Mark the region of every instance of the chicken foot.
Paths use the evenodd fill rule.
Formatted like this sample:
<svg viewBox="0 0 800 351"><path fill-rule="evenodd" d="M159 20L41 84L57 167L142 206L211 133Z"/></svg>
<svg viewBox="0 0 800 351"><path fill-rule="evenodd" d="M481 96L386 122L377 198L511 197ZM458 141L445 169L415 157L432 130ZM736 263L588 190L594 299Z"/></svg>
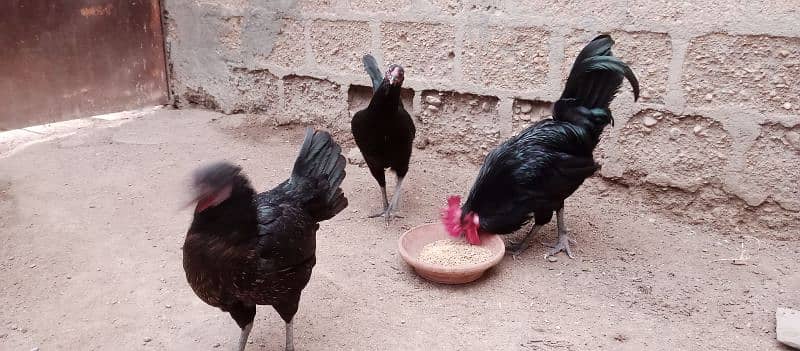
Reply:
<svg viewBox="0 0 800 351"><path fill-rule="evenodd" d="M403 218L403 216L397 214L391 213L397 209L402 191L403 177L397 177L397 182L395 190L390 203L387 200L386 188L384 187L381 188L383 197L384 205L384 211L368 216L368 218L373 218L381 216L385 218L386 223L387 227L392 217Z"/></svg>
<svg viewBox="0 0 800 351"><path fill-rule="evenodd" d="M528 232L521 241L517 242L510 242L506 247L513 256L515 257L522 253L530 246L530 242L533 236L538 232L542 225L534 224Z"/></svg>
<svg viewBox="0 0 800 351"><path fill-rule="evenodd" d="M562 251L566 253L569 258L574 258L570 246L571 242L573 244L577 243L569 237L567 232L564 219L563 208L557 210L557 224L558 240L554 243L550 244L542 243L544 245L553 248L547 252L546 257L553 256Z"/></svg>
<svg viewBox="0 0 800 351"><path fill-rule="evenodd" d="M385 214L389 206L388 198L387 195L386 188L387 187L383 186L381 188L383 204L383 210L380 211L376 213L368 215L367 219L368 218L373 218L381 216Z"/></svg>

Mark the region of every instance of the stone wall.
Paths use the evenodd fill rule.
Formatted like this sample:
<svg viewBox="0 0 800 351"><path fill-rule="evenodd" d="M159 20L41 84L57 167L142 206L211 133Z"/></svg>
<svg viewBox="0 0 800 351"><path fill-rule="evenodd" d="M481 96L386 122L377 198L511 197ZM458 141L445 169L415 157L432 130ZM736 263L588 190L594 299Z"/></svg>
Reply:
<svg viewBox="0 0 800 351"><path fill-rule="evenodd" d="M453 158L479 162L488 150L526 125L549 114L550 103L560 94L567 71L580 48L599 32L611 33L617 42L615 53L631 64L642 84L642 100L634 104L627 84L613 106L617 125L609 129L597 152L604 165L601 176L646 205L688 221L719 225L730 231L796 239L800 232L800 15L796 0L734 1L607 0L592 2L557 0L262 0L164 0L172 94L178 106L195 105L228 113L252 113L278 124L301 123L317 124L333 130L344 143L349 142L349 117L369 101L369 80L361 65L360 56L370 51L384 66L396 62L406 67L406 108L413 112L419 131L417 146L429 148Z"/></svg>

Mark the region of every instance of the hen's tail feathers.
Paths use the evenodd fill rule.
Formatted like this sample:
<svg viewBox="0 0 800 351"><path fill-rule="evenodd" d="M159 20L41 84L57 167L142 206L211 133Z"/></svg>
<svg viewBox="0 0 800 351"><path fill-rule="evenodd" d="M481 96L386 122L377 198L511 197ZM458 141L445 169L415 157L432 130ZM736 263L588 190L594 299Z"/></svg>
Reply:
<svg viewBox="0 0 800 351"><path fill-rule="evenodd" d="M322 131L314 131L310 128L307 128L305 137L292 172L292 179L300 178L312 181L322 192L312 199L313 204L308 208L312 216L318 221L330 219L344 209L348 203L340 186L345 177L345 168L346 162L344 157L341 153L341 148L333 139L329 133Z"/></svg>
<svg viewBox="0 0 800 351"><path fill-rule="evenodd" d="M638 100L639 94L639 83L634 73L626 63L613 56L611 49L614 43L613 39L608 35L600 35L591 41L580 53L576 59L567 80L565 88L559 101L557 101L553 109L554 119L578 122L578 118L591 121L600 132L605 125L613 122L613 118L608 108L623 83L623 79L627 79L633 88L634 100Z"/></svg>
<svg viewBox="0 0 800 351"><path fill-rule="evenodd" d="M370 77L372 82L373 88L373 92L378 90L383 80L383 76L380 68L378 64L376 58L369 54L364 55L362 60L366 71Z"/></svg>

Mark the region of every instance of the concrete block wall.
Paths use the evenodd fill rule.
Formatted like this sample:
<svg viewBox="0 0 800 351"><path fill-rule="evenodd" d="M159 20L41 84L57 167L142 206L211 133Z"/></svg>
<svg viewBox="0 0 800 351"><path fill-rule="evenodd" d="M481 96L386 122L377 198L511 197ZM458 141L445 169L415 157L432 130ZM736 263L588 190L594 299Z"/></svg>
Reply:
<svg viewBox="0 0 800 351"><path fill-rule="evenodd" d="M195 105L228 113L257 113L279 124L299 123L320 125L333 131L342 142L350 144L349 121L351 114L365 106L371 91L359 58L369 51L384 65L397 62L406 68L404 100L419 127L417 147L431 149L457 160L479 162L489 149L533 122L549 115L550 104L560 95L565 76L580 48L598 33L610 33L616 40L615 54L630 63L640 79L643 99L634 104L627 84L613 105L616 125L608 129L597 153L603 164L602 178L650 208L675 215L679 219L719 226L731 232L797 239L800 234L800 25L796 0L733 1L609 0L590 2L551 0L163 0L172 92L177 106Z"/></svg>

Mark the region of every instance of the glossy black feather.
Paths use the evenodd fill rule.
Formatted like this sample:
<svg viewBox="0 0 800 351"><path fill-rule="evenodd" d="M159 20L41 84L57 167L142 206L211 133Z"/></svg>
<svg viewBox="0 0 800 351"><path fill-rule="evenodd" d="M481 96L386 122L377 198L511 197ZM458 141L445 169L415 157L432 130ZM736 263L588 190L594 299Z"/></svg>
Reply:
<svg viewBox="0 0 800 351"><path fill-rule="evenodd" d="M462 208L463 213L474 212L479 215L481 230L498 234L509 234L521 228L536 214L542 219L536 222L548 223L553 211L562 207L564 200L576 190L586 178L592 175L600 167L594 161L591 154L594 145L581 128L571 124L548 119L538 122L496 148L487 156L469 195Z"/></svg>
<svg viewBox="0 0 800 351"><path fill-rule="evenodd" d="M316 234L319 227L318 222L332 218L347 206L347 201L339 187L345 175L345 165L341 150L328 133L308 130L294 167L291 177L271 190L257 194L243 174L236 174L233 180L231 196L219 205L195 214L184 244L184 267L188 281L195 292L206 303L230 312L242 327L241 319L249 316L249 307L257 305L271 305L285 318L291 319L297 309L301 292L308 282L315 262Z"/></svg>
<svg viewBox="0 0 800 351"><path fill-rule="evenodd" d="M639 92L639 83L633 72L627 64L612 55L611 48L615 42L609 35L600 35L591 41L578 55L569 74L565 87L561 96L561 100L578 100L578 105L589 109L602 108L607 109L610 103L621 86L623 79L628 79L634 91L634 100L638 100ZM554 119L559 119L559 115L554 113Z"/></svg>
<svg viewBox="0 0 800 351"><path fill-rule="evenodd" d="M583 49L576 59L561 97L553 106L553 119L547 119L536 123L505 142L488 154L462 209L462 216L470 212L478 213L481 230L498 234L509 234L519 229L532 219L538 224L546 224L551 220L553 212L563 207L565 199L575 192L583 182L601 167L593 159L593 151L605 126L614 121L608 108L624 79L629 79L637 98L639 89L637 79L627 64L612 56L611 48L614 43L610 36L603 35L596 38Z"/></svg>

